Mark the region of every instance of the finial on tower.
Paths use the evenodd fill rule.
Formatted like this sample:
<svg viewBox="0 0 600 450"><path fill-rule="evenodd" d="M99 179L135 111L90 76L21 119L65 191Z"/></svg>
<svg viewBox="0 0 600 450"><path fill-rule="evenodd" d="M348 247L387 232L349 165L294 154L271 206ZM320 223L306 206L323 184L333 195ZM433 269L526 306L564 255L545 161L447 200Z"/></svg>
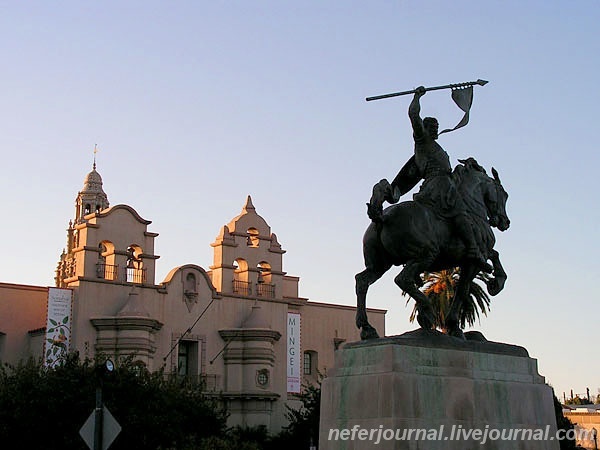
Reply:
<svg viewBox="0 0 600 450"><path fill-rule="evenodd" d="M94 152L93 161L93 170L97 169L96 168L96 158L97 148L97 144L95 144L94 150L93 154Z"/></svg>
<svg viewBox="0 0 600 450"><path fill-rule="evenodd" d="M255 208L252 202L251 196L249 195L248 195L245 206L243 208L244 211L247 212L250 210L255 210Z"/></svg>

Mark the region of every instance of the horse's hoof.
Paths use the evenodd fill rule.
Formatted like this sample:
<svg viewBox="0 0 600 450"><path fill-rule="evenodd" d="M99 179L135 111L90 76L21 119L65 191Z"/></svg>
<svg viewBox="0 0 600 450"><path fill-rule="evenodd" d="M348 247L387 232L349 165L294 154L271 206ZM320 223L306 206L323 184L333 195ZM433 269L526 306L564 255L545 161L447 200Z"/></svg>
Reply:
<svg viewBox="0 0 600 450"><path fill-rule="evenodd" d="M376 339L380 337L374 327L363 327L360 334L362 340Z"/></svg>
<svg viewBox="0 0 600 450"><path fill-rule="evenodd" d="M487 290L490 296L495 296L500 292L501 292L504 286L504 283L500 283L500 282L497 278L493 278L487 282Z"/></svg>

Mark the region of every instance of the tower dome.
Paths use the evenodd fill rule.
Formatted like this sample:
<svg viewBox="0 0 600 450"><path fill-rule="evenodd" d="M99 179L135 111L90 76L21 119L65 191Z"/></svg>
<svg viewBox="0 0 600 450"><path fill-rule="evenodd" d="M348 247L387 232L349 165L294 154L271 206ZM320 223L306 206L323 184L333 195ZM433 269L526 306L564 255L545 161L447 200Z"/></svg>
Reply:
<svg viewBox="0 0 600 450"><path fill-rule="evenodd" d="M103 185L102 178L95 168L95 163L93 170L87 174L84 180L84 184L83 188L81 192L92 193L104 193L102 186Z"/></svg>

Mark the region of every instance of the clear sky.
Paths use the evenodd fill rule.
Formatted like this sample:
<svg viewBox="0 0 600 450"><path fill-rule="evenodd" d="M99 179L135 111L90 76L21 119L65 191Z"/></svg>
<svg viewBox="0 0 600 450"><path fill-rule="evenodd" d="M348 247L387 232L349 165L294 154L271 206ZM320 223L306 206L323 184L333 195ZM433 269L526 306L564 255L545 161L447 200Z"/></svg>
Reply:
<svg viewBox="0 0 600 450"><path fill-rule="evenodd" d="M414 88L482 79L491 81L484 88L476 85L470 125L439 139L453 161L472 155L488 169L496 167L510 196L507 209L513 226L505 233L497 233L497 247L509 277L505 290L492 300L492 312L476 326L488 339L522 345L539 361L540 371L557 391L598 392L600 367L597 349L600 294L595 288L599 246L598 151L596 143L599 115L600 2L595 1L253 1L146 1L90 2L0 1L0 33L2 97L0 105L0 185L3 201L1 281L52 286L55 265L65 242L65 229L74 212L74 199L91 167L94 144L98 144L98 168L111 204L127 203L152 222L149 229L157 232L158 280L173 267L192 262L207 269L212 263L211 244L222 226L239 213L248 193L286 250L284 271L300 277L300 295L313 300L354 305L354 275L363 269L361 236L369 222L365 206L375 181L392 178L412 153L411 129L406 113L410 96L365 103L365 97ZM387 334L398 334L416 328L407 321L411 307L393 282L397 267L369 290L368 306L387 309ZM446 91L429 92L422 100L423 114L437 116L443 128L454 126L462 116Z"/></svg>

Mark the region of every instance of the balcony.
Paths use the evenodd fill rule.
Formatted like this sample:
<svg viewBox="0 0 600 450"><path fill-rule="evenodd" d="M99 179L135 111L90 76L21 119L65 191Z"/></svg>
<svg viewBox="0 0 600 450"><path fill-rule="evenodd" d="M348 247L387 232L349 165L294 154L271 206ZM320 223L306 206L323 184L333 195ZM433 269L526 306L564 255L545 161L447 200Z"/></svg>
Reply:
<svg viewBox="0 0 600 450"><path fill-rule="evenodd" d="M275 296L275 285L266 283L257 283L256 286L256 295L259 296L269 298L274 298Z"/></svg>
<svg viewBox="0 0 600 450"><path fill-rule="evenodd" d="M99 261L96 265L96 272L97 278L108 280L116 280L118 272L118 265L110 265Z"/></svg>
<svg viewBox="0 0 600 450"><path fill-rule="evenodd" d="M251 290L251 285L249 282L237 280L233 280L233 288L232 292L235 294L243 295L247 296L251 295L252 291Z"/></svg>
<svg viewBox="0 0 600 450"><path fill-rule="evenodd" d="M139 269L135 268L127 267L129 268L125 268L125 281L128 283L142 284L146 282L146 269L144 268Z"/></svg>

